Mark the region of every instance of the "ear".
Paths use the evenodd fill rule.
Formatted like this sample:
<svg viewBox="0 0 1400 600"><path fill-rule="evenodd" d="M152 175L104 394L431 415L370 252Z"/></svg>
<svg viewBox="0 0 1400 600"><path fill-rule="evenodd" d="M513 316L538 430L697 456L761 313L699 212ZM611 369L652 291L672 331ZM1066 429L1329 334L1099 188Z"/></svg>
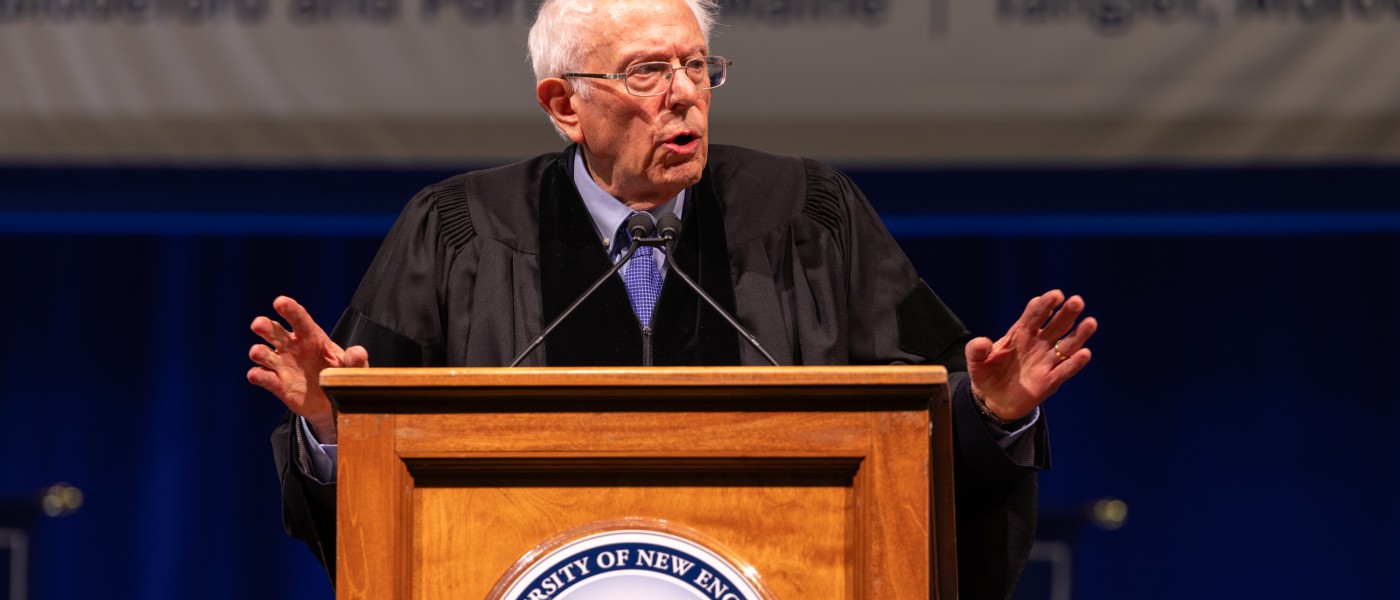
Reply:
<svg viewBox="0 0 1400 600"><path fill-rule="evenodd" d="M579 123L579 115L574 109L572 102L574 95L573 91L567 81L559 78L547 78L539 81L536 88L537 99L542 108L548 113L554 122L568 138L576 143L583 143L583 133Z"/></svg>

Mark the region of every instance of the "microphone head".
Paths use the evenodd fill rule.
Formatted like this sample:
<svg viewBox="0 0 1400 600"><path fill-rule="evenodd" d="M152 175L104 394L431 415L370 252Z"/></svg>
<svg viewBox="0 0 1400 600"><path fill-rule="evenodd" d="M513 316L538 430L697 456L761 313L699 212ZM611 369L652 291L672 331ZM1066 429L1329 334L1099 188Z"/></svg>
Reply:
<svg viewBox="0 0 1400 600"><path fill-rule="evenodd" d="M629 236L634 240L646 237L649 232L651 232L655 225L651 217L647 213L637 212L631 215L626 221L626 226Z"/></svg>
<svg viewBox="0 0 1400 600"><path fill-rule="evenodd" d="M673 213L667 213L658 219L657 224L657 229L660 237L665 240L670 241L678 238L681 227L681 220Z"/></svg>

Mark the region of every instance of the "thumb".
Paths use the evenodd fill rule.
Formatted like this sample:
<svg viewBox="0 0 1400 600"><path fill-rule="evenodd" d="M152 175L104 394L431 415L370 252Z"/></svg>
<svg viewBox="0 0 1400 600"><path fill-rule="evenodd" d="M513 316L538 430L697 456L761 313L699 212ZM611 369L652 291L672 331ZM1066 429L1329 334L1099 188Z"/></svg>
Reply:
<svg viewBox="0 0 1400 600"><path fill-rule="evenodd" d="M976 363L980 363L986 360L993 350L993 342L988 337L978 337L968 342L965 347L965 356L969 365Z"/></svg>
<svg viewBox="0 0 1400 600"><path fill-rule="evenodd" d="M342 356L342 366L348 368L362 368L369 367L369 362L367 350L362 346L358 345L347 348Z"/></svg>

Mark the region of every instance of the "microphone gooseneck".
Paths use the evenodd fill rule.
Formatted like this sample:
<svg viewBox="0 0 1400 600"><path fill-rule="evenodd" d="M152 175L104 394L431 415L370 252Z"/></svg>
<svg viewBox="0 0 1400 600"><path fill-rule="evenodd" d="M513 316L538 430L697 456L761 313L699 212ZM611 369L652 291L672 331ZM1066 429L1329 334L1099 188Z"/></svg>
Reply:
<svg viewBox="0 0 1400 600"><path fill-rule="evenodd" d="M757 351L773 366L779 366L778 362L764 349L754 336L743 327L680 268L676 261L668 259L667 264L670 271L678 276L710 306L716 311ZM668 213L657 220L656 226L659 236L665 243L668 257L674 257L673 247L678 238L681 225L680 219L673 214Z"/></svg>
<svg viewBox="0 0 1400 600"><path fill-rule="evenodd" d="M633 244L639 247L659 247L664 241L659 238L649 237L655 226L651 216L642 212L634 212L626 221L626 229ZM653 332L650 321L650 315L644 321L639 307L634 304L634 309L637 313L639 319L642 348L642 366L650 367L654 365L653 358ZM649 252L638 260L647 261L654 261ZM650 267L659 277L659 272L655 271L655 264L651 263ZM628 274L623 274L626 282ZM629 298L631 294L629 281Z"/></svg>
<svg viewBox="0 0 1400 600"><path fill-rule="evenodd" d="M552 321L546 327L508 366L513 367L517 366L541 344L544 340L562 321L570 315L610 277L617 273L632 257L642 244L642 238L638 236L632 236L632 241L625 255L591 285L571 304ZM632 231L633 225L639 215L635 215L627 221L629 233ZM651 227L649 218L643 216L642 218L647 220L647 228Z"/></svg>
<svg viewBox="0 0 1400 600"><path fill-rule="evenodd" d="M633 256L641 246L665 246L668 256L674 256L674 245L679 237L682 222L673 214L665 214L654 223L645 213L637 213L628 218L625 226L632 241L626 254L592 284L572 303L553 320L546 327L508 366L514 367L530 355L561 322L569 316L609 278L617 273ZM741 325L680 268L676 261L668 260L668 269L676 275L714 310L759 353L773 366L780 365L754 336ZM654 227L659 237L645 237Z"/></svg>

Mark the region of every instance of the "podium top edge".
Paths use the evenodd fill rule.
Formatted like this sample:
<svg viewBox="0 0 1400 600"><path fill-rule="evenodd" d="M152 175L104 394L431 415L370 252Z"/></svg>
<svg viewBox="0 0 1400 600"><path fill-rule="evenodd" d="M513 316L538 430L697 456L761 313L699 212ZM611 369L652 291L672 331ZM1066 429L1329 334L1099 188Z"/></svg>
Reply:
<svg viewBox="0 0 1400 600"><path fill-rule="evenodd" d="M368 387L380 388L583 387L647 386L652 387L694 388L850 386L942 386L948 383L948 372L944 367L935 365L880 365L882 366L707 367L480 367L326 369L320 376L320 385L329 391Z"/></svg>

